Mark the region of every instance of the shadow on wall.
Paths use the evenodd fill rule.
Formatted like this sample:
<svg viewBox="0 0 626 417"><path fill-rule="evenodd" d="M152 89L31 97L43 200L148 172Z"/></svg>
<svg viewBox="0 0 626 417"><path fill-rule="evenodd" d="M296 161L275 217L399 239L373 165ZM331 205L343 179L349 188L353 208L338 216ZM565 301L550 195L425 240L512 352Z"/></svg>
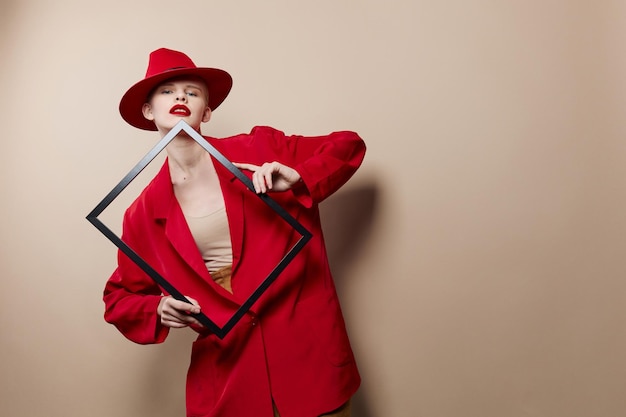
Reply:
<svg viewBox="0 0 626 417"><path fill-rule="evenodd" d="M378 194L377 187L372 182L346 191L341 190L322 203L320 209L323 230L330 263L337 287L341 294L343 289L353 284L347 282L344 271L351 265L359 254L363 242L365 242L370 232L374 220L377 207Z"/></svg>
<svg viewBox="0 0 626 417"><path fill-rule="evenodd" d="M356 188L341 190L322 203L320 209L323 229L331 267L339 295L344 304L348 297L342 295L351 293L350 288L360 284L353 280L348 280L346 271L358 257L361 251L363 243L367 240L377 211L378 190L375 184L369 183ZM353 398L352 411L352 417L373 417L368 407L367 394L362 386Z"/></svg>

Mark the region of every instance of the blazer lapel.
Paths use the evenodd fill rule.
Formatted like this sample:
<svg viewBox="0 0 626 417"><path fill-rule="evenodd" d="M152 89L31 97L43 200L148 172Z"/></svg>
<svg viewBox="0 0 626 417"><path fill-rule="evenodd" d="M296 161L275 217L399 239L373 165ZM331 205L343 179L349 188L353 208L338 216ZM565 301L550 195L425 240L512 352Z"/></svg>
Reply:
<svg viewBox="0 0 626 417"><path fill-rule="evenodd" d="M237 268L241 255L243 243L244 223L244 196L243 192L248 190L241 186L238 182L237 178L226 168L218 162L214 160L219 178L224 199L229 225L231 240L233 259L233 276Z"/></svg>

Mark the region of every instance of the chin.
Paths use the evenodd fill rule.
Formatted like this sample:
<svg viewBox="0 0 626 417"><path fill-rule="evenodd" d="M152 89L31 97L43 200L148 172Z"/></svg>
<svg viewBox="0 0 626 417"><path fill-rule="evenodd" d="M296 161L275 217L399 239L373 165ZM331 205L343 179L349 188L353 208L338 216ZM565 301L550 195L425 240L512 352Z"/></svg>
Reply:
<svg viewBox="0 0 626 417"><path fill-rule="evenodd" d="M186 122L195 130L199 132L200 130L200 124L195 124L191 122L184 119L181 119L170 123L166 123L157 125L157 127L158 131L164 134L166 134L177 125L180 121L180 120L184 120Z"/></svg>

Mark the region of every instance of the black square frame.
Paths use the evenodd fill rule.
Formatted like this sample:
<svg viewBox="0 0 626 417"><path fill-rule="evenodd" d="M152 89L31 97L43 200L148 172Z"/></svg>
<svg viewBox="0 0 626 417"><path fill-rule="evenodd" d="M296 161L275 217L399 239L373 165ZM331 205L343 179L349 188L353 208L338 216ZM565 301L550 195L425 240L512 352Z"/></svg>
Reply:
<svg viewBox="0 0 626 417"><path fill-rule="evenodd" d="M103 223L98 217L141 172L181 131L185 132L242 182L246 187L252 191L279 216L301 235L299 239L226 323L222 328L202 312L194 315L196 319L222 340L276 279L279 275L302 249L313 235L275 201L266 194L256 194L252 181L247 177L230 161L182 119L154 146L104 198L85 218L93 225L168 293L178 300L190 303L190 301L120 238Z"/></svg>

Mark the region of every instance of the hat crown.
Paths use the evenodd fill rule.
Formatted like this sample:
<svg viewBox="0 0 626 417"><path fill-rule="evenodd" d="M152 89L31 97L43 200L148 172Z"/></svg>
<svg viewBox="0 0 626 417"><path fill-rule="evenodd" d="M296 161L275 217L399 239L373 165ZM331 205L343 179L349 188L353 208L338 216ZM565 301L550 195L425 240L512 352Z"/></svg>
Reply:
<svg viewBox="0 0 626 417"><path fill-rule="evenodd" d="M181 52L172 50L165 48L160 48L150 53L149 62L145 77L146 78L150 77L169 71L177 69L193 69L197 68L193 61L185 54Z"/></svg>

